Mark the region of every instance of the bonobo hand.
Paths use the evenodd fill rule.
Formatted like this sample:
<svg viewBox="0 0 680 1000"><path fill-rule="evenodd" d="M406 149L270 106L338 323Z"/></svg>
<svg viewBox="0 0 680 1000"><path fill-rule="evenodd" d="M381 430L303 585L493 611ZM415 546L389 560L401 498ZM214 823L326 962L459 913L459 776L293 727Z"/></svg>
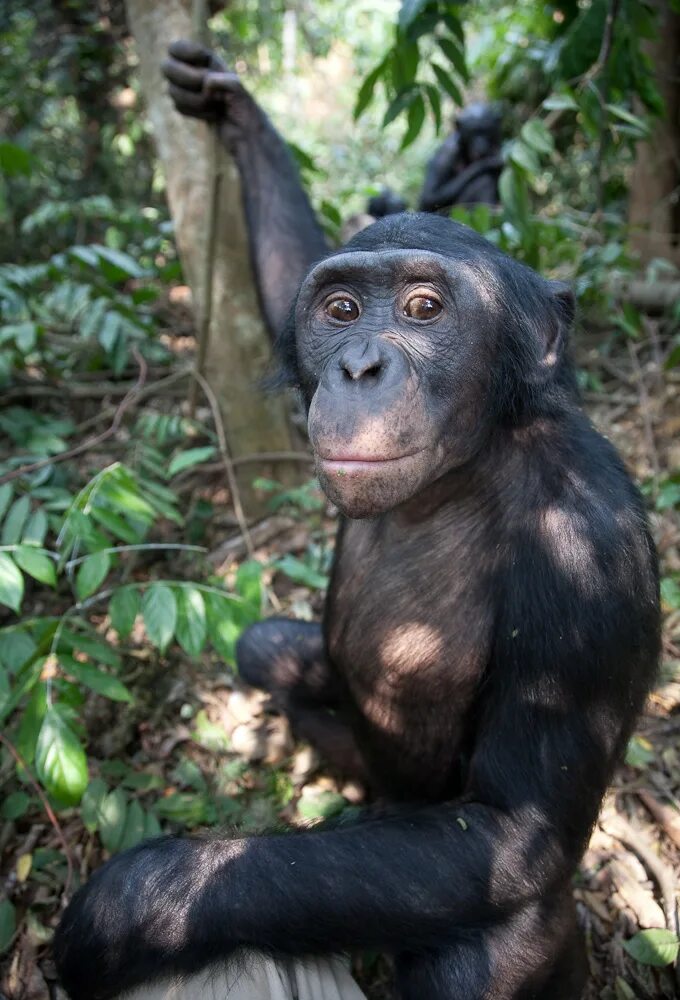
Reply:
<svg viewBox="0 0 680 1000"><path fill-rule="evenodd" d="M169 46L169 57L162 63L162 70L169 83L169 93L178 111L186 115L217 123L220 127L220 136L228 146L257 132L264 116L255 101L243 86L237 74L228 71L225 65L213 52L199 44L185 40L177 40Z"/></svg>
<svg viewBox="0 0 680 1000"><path fill-rule="evenodd" d="M164 838L144 843L113 858L93 875L89 882L77 892L67 908L55 935L54 956L62 982L72 1000L109 1000L126 990L157 978L196 971L208 963L212 957L224 957L233 949L228 926L216 919L221 871L231 856L228 843L196 839ZM215 917L214 921L204 919L208 913Z"/></svg>

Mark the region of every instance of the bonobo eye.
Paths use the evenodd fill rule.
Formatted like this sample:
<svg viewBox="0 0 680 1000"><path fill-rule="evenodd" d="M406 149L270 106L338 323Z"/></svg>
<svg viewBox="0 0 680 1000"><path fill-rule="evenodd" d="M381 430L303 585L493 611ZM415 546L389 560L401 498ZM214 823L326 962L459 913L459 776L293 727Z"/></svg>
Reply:
<svg viewBox="0 0 680 1000"><path fill-rule="evenodd" d="M418 321L425 321L433 319L439 315L442 311L443 307L440 301L431 295L417 294L409 298L404 307L404 311L407 316Z"/></svg>
<svg viewBox="0 0 680 1000"><path fill-rule="evenodd" d="M326 314L333 320L345 323L349 323L354 321L360 316L360 309L358 304L355 300L345 296L340 296L326 300L324 307Z"/></svg>

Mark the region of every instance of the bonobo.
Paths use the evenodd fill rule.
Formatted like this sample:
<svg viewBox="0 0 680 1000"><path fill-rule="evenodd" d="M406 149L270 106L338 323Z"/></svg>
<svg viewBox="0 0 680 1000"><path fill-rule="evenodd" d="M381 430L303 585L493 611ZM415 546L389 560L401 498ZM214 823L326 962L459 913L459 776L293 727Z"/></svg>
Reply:
<svg viewBox="0 0 680 1000"><path fill-rule="evenodd" d="M472 230L436 215L407 214L383 218L306 272L279 341L283 366L307 403L309 433L322 486L343 514L322 625L273 619L251 626L238 645L239 670L248 681L268 690L289 710L296 730L364 771L383 802L357 820L300 832L234 839L170 837L146 843L112 858L75 895L55 936L57 966L74 1000L105 1000L138 983L190 973L246 948L295 956L370 947L394 955L397 994L408 1000L577 1000L583 985L583 967L570 884L615 765L654 675L660 643L656 559L639 497L611 445L597 433L581 410L564 345L573 310L569 291L512 260Z"/></svg>
<svg viewBox="0 0 680 1000"><path fill-rule="evenodd" d="M434 212L449 208L456 204L471 205L482 203L492 205L499 204L498 181L503 165L500 154L501 136L501 117L497 107L484 103L475 103L470 105L459 115L454 132L443 142L428 164L420 200L420 210Z"/></svg>

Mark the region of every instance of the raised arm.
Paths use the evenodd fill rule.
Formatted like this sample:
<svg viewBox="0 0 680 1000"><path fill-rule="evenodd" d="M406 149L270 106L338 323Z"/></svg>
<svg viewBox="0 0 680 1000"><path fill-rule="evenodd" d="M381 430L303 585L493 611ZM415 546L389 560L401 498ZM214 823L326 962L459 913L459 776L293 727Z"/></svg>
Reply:
<svg viewBox="0 0 680 1000"><path fill-rule="evenodd" d="M170 85L170 94L179 112L216 124L221 141L234 157L240 173L252 260L264 315L272 334L277 334L286 319L294 293L311 263L323 256L328 249L323 232L316 219L308 198L302 187L296 166L286 144L263 111L244 87L235 73L228 72L220 60L209 50L192 42L181 40L172 44L162 69Z"/></svg>

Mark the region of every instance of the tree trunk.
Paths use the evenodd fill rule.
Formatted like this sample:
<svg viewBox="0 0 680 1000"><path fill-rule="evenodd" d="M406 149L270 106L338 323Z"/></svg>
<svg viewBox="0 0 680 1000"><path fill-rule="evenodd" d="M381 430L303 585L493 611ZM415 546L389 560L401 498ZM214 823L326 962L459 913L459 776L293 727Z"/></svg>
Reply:
<svg viewBox="0 0 680 1000"><path fill-rule="evenodd" d="M680 267L680 15L672 10L668 0L657 0L659 15L657 37L646 46L655 74L655 80L666 106L666 116L657 121L648 142L638 143L636 161L630 190L629 219L632 229L631 246L640 254L643 264L655 257L665 257Z"/></svg>
<svg viewBox="0 0 680 1000"><path fill-rule="evenodd" d="M221 172L210 328L205 370L209 382L219 401L232 458L265 451L285 451L291 449L291 433L286 399L263 392L258 385L270 362L270 341L261 316L251 265L237 169L226 151L218 147L216 168ZM170 40L192 37L190 0L126 0L129 24L135 40L139 60L141 85L166 180L167 194L180 256L200 316L208 229L209 167L213 153L208 126L178 114L170 101L160 69ZM238 482L246 515L251 519L264 513L264 503L252 491L251 480L259 474L288 483L299 481L300 470L293 466L248 464L237 470Z"/></svg>

